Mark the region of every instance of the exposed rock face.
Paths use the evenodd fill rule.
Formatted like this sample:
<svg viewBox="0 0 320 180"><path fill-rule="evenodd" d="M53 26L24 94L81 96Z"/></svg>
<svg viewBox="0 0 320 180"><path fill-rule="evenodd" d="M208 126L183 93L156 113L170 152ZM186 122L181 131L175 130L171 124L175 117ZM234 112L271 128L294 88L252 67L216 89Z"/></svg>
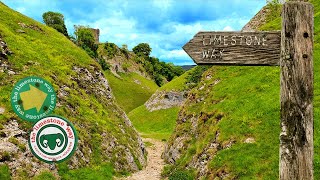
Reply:
<svg viewBox="0 0 320 180"><path fill-rule="evenodd" d="M209 127L215 126L223 118L223 114L216 112L207 112L203 110L198 110L201 112L194 112L194 109L190 110L192 107L199 106L200 103L205 107L209 98L208 95L211 88L221 81L218 79L212 79L212 71L209 70L203 74L202 80L197 87L191 90L179 113L176 127L166 146L162 156L167 163L172 164L177 164L180 158L184 158L190 149L191 145L198 141L202 142L204 137L207 137L209 133ZM211 179L210 170L208 166L208 162L213 159L218 151L229 148L235 143L231 140L223 143L218 141L219 134L219 128L213 132L214 134L210 135L209 142L203 147L201 152L193 155L190 162L182 165L188 169L196 169L197 173L197 179L201 179L206 178ZM212 179L216 177L221 178L227 178L228 176L227 170L222 172L224 173L214 175ZM219 101L210 101L211 105L221 102Z"/></svg>
<svg viewBox="0 0 320 180"><path fill-rule="evenodd" d="M121 144L116 137L106 132L102 133L103 139L102 146L104 147L105 151L104 151L110 159L110 161L114 161L114 163L116 170L127 170L132 172L140 170L137 163L137 160L142 167L146 166L146 162L145 155L146 153L144 144L142 140L133 126L131 122L125 113L125 112L116 106L117 110L117 114L123 121L118 127L122 134L118 137L128 136L128 134L132 134L134 136L129 137L129 144ZM77 82L79 86L86 90L86 93L94 94L100 97L99 100L103 103L108 102L108 105L113 106L115 104L111 89L107 81L101 72L91 66L92 72L85 68L75 67L72 69L77 72L78 76L72 79ZM72 159L74 167L78 164L76 158L80 157L80 160L84 156L80 151ZM85 143L80 140L79 148L84 148L89 149L90 153L90 147L86 147ZM127 146L130 145L137 147L136 149ZM121 161L121 157L125 159L125 162ZM128 132L128 130L133 131L133 134ZM116 159L111 159L114 155ZM86 161L90 161L88 156Z"/></svg>
<svg viewBox="0 0 320 180"><path fill-rule="evenodd" d="M36 31L43 32L44 32L43 29L41 29L38 25L30 24L26 24L22 22L17 23L21 26L20 27L24 29L28 28ZM22 33L26 33L24 30L18 29L17 32Z"/></svg>
<svg viewBox="0 0 320 180"><path fill-rule="evenodd" d="M8 56L12 54L13 52L8 48L7 43L1 38L1 34L0 37L0 72L4 72L4 71L9 69L8 58Z"/></svg>
<svg viewBox="0 0 320 180"><path fill-rule="evenodd" d="M29 148L27 139L28 137L28 133L21 129L20 129L16 120L12 120L4 125L4 129L0 131L4 133L5 137L0 138L0 165L5 163L9 166L13 178L23 171L27 172L27 173L30 178L38 174L44 170L50 170L54 175L58 177L58 173L55 165L50 165L42 162L36 159L32 154ZM13 141L14 138L17 141Z"/></svg>
<svg viewBox="0 0 320 180"><path fill-rule="evenodd" d="M242 31L247 32L257 31L260 26L266 23L266 17L269 11L271 11L266 7L268 6L265 6L242 28Z"/></svg>
<svg viewBox="0 0 320 180"><path fill-rule="evenodd" d="M268 5L266 5L243 27L241 31L248 32L257 31L259 27L263 26L262 25L266 24L266 20L268 13L269 15L270 10ZM283 4L287 1L285 0L278 0L278 2L281 4ZM273 0L267 0L267 3L272 3ZM280 14L279 15L280 17Z"/></svg>
<svg viewBox="0 0 320 180"><path fill-rule="evenodd" d="M68 162L69 169L75 169L84 167L91 162L95 146L101 147L101 153L103 158L103 162L112 162L116 171L124 171L133 172L137 171L142 167L146 166L146 152L144 144L142 140L126 115L120 108L116 106L112 92L108 82L100 71L96 68L92 66L87 68L73 66L73 71L77 73L70 79L88 94L96 96L99 102L107 107L113 109L113 113L118 119L113 122L115 126L113 129L117 129L117 133L102 129L101 143L97 144L92 144L92 140L94 135L87 132L89 128L87 123L77 122L73 124L80 128L78 132L79 136L78 146L75 153ZM0 164L8 164L13 178L18 178L23 170L30 178L40 173L45 170L51 171L59 179L58 171L56 167L42 162L34 157L31 152L28 145L28 132L19 127L17 120L11 118L0 130ZM59 98L57 103L59 107L64 106L69 108L72 113L77 114L77 108L75 104L70 104L65 100L70 94L70 87L62 84L57 93ZM0 107L0 112L5 114L5 108ZM11 141L14 137L17 141ZM122 141L125 137L126 142ZM87 133L85 136L83 133Z"/></svg>
<svg viewBox="0 0 320 180"><path fill-rule="evenodd" d="M157 110L163 109L167 109L172 107L181 106L185 102L186 98L188 92L186 91L178 92L180 91L168 91L170 92L162 91L157 91L157 92L153 94L145 104L146 108L151 112Z"/></svg>

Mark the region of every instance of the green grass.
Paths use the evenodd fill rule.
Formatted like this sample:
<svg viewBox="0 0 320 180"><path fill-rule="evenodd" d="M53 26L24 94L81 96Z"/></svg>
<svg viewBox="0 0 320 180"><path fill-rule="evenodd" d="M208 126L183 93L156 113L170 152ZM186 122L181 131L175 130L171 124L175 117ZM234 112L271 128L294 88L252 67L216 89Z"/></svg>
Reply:
<svg viewBox="0 0 320 180"><path fill-rule="evenodd" d="M105 73L117 102L123 110L127 113L128 113L132 110L140 106L146 102L156 90L159 87L151 80L149 80L135 73L120 73L121 78L114 76L111 72L107 71ZM140 82L142 84L137 84L136 82Z"/></svg>
<svg viewBox="0 0 320 180"><path fill-rule="evenodd" d="M0 106L6 109L5 113L0 115L0 124L3 124L13 119L18 119L19 127L26 131L31 128L32 124L28 122L20 120L14 113L10 105L10 94L15 82L27 76L39 76L51 82L56 92L58 92L62 86L67 86L68 96L57 98L60 106L55 109L53 113L64 117L71 121L74 124L81 142L87 148L82 148L82 153L90 160L90 164L80 160L77 165L83 169L70 171L71 177L77 177L76 172L80 172L84 177L87 173L92 175L98 172L104 174L110 174L105 177L110 177L111 168L105 168L100 164L107 163L120 163L122 167L126 166L125 162L111 156L124 156L124 150L116 147L110 154L102 148L103 141L107 141L110 137L117 137L117 144L127 147L136 159L138 149L137 134L133 129L126 126L122 116L122 112L113 101L90 90L97 88L94 83L90 84L80 81L74 80L86 74L74 72L73 67L80 67L87 68L94 77L96 70L101 70L101 66L87 55L85 51L78 47L64 36L55 30L12 10L0 2L0 34L2 38L7 44L9 49L15 53L8 57L8 61L12 70L17 74L8 76L8 72L0 73ZM19 169L17 179L27 177L28 173L26 169ZM40 27L41 31L30 28L22 28L18 23ZM125 129L125 134L120 130L119 126ZM16 31L22 29L26 33L20 33ZM25 148L21 146L19 151L23 151ZM49 177L45 172L42 176ZM104 139L101 134L107 134ZM1 167L1 171L5 171L4 167ZM63 172L64 176L69 172ZM4 177L7 173L1 173Z"/></svg>
<svg viewBox="0 0 320 180"><path fill-rule="evenodd" d="M172 133L173 132L178 113L179 109L180 108L176 107L149 112L144 105L143 105L139 107L130 112L128 115L134 126L142 135L142 136L156 139L160 140L164 139L168 139Z"/></svg>
<svg viewBox="0 0 320 180"><path fill-rule="evenodd" d="M11 178L9 167L7 165L3 164L4 165L0 165L0 179L3 180L10 180Z"/></svg>
<svg viewBox="0 0 320 180"><path fill-rule="evenodd" d="M170 82L165 84L159 88L159 91L181 91L186 90L187 86L186 88L186 78L188 75L189 70L188 72L186 72L180 76L175 78L171 81Z"/></svg>
<svg viewBox="0 0 320 180"><path fill-rule="evenodd" d="M233 145L229 149L220 150L214 154L213 159L209 161L208 165L211 175L207 178L209 179L214 175L224 171L229 173L229 178L244 179L278 179L279 169L279 144L280 122L280 67L231 67L215 66L206 72L213 75L212 79L202 79L202 83L192 90L191 92L195 98L205 97L204 101L197 103L191 100L188 100L181 111L187 116L202 114L202 117L198 118L198 131L194 134L190 134L191 124L189 121L177 125L176 130L171 137L168 143L171 144L175 138L186 135L190 138L184 145L188 148L182 151L182 155L175 165L167 167L167 175L176 169L184 169L189 164L193 157L199 156L205 148L215 137L216 132L219 132L218 142L223 146L232 141ZM315 7L315 36L314 63L314 172L314 179L320 179L320 89L320 38L319 34L320 30L320 1L312 1ZM267 24L261 27L262 30L267 30L280 29L281 20L278 15L269 19ZM249 137L255 138L255 142L251 144L243 143ZM217 85L212 85L217 78L221 81ZM204 89L200 90L198 88L205 85ZM278 12L277 10L272 13Z"/></svg>
<svg viewBox="0 0 320 180"><path fill-rule="evenodd" d="M66 164L63 164L59 166L59 174L61 175L61 179L64 180L107 180L112 179L113 175L115 175L115 173L112 166L109 164L103 164L98 166L94 166L89 168L82 168L74 170L69 170Z"/></svg>
<svg viewBox="0 0 320 180"><path fill-rule="evenodd" d="M42 172L38 175L33 178L33 180L55 180L59 179L55 177L51 172L48 171L44 171Z"/></svg>

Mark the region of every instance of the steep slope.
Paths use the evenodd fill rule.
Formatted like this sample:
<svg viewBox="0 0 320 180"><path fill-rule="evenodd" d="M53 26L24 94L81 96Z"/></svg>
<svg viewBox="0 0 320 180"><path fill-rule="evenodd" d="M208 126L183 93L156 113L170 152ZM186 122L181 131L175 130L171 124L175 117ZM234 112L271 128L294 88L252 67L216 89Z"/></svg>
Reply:
<svg viewBox="0 0 320 180"><path fill-rule="evenodd" d="M168 140L173 131L180 107L185 101L189 90L190 89L187 85L187 78L192 75L193 70L191 70L174 79L158 89L144 104L138 107L131 111L128 115L133 124L142 135L143 137L147 137L156 139L161 140Z"/></svg>
<svg viewBox="0 0 320 180"><path fill-rule="evenodd" d="M280 107L279 102L279 67L231 67L215 66L210 69L203 75L200 83L189 93L186 101L179 113L176 126L173 134L169 140L167 146L163 155L166 161L172 165L165 167L163 174L170 176L180 176L210 179L278 179L279 170L279 135L280 131L279 122L279 111ZM320 178L320 165L319 136L320 130L319 126L320 110L319 102L320 98L320 65L319 61L320 55L320 23L320 1L312 1L315 7L315 41L314 62L315 80L314 104L315 162L314 160L315 180ZM266 24L262 25L259 29L268 30L280 29L279 7L274 7L267 15Z"/></svg>
<svg viewBox="0 0 320 180"><path fill-rule="evenodd" d="M90 58L87 54L58 32L14 11L0 2L0 33L1 43L0 82L0 179L7 179L11 177L21 179L29 179L35 176L40 179L53 179L57 178L68 179L82 179L88 177L96 179L108 179L115 173L124 173L137 171L146 165L144 144L124 112L116 105L109 84L101 70L99 64ZM76 127L79 137L79 142L76 154L69 160L59 165L49 165L41 162L33 157L27 145L28 131L31 127L31 123L20 120L14 113L10 106L10 94L15 82L30 75L43 77L53 84L58 96L57 105L54 113L68 118Z"/></svg>
<svg viewBox="0 0 320 180"><path fill-rule="evenodd" d="M127 113L128 113L139 106L145 103L148 99L158 88L158 87L155 83L155 82L133 71L134 72L119 73L116 75L110 72L111 71L106 71L106 78L107 78L112 89L116 100L120 107Z"/></svg>

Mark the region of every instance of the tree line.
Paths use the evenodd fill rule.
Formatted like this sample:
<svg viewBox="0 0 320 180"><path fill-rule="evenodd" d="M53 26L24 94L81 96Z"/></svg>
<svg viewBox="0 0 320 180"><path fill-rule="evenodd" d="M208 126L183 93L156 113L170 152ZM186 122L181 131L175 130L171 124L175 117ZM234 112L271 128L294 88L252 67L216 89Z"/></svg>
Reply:
<svg viewBox="0 0 320 180"><path fill-rule="evenodd" d="M55 29L61 33L87 52L87 54L98 61L101 66L103 70L108 70L110 66L106 62L105 60L99 57L97 52L98 46L95 41L94 35L90 27L86 26L75 26L75 36L68 35L67 29L65 23L63 14L56 12L52 12L50 11L43 14L43 20L46 25L51 27ZM158 86L162 85L166 82L171 81L174 77L179 76L185 72L180 66L176 66L172 63L166 63L161 61L155 57L149 57L153 49L146 43L140 43L132 49L133 53L137 56L139 60L135 62L140 64L144 67L146 71L154 80ZM104 46L112 54L113 53L112 48L115 48L116 44L106 42ZM128 52L125 46L120 50L128 57Z"/></svg>

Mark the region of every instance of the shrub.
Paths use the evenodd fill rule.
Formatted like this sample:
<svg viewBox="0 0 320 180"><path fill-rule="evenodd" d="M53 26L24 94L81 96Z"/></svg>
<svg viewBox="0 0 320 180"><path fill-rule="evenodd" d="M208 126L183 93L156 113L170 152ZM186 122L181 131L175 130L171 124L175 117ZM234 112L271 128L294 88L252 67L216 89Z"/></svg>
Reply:
<svg viewBox="0 0 320 180"><path fill-rule="evenodd" d="M180 170L175 172L169 176L169 180L192 180L194 179L191 173L187 171L184 171Z"/></svg>
<svg viewBox="0 0 320 180"><path fill-rule="evenodd" d="M99 59L99 63L102 69L105 70L109 70L110 69L110 65L103 59Z"/></svg>
<svg viewBox="0 0 320 180"><path fill-rule="evenodd" d="M67 37L69 37L67 31L67 29L64 22L64 16L62 14L57 12L53 12L49 11L50 12L47 12L42 15L44 23L48 26L49 26L55 29L59 32L63 34Z"/></svg>
<svg viewBox="0 0 320 180"><path fill-rule="evenodd" d="M56 180L57 179L51 172L47 171L44 171L42 172L38 175L34 177L34 180Z"/></svg>
<svg viewBox="0 0 320 180"><path fill-rule="evenodd" d="M123 55L124 54L127 59L129 59L129 52L127 48L127 45L126 44L122 45L121 51Z"/></svg>
<svg viewBox="0 0 320 180"><path fill-rule="evenodd" d="M0 162L9 161L11 160L11 157L9 152L5 151L1 153L0 156L1 157Z"/></svg>
<svg viewBox="0 0 320 180"><path fill-rule="evenodd" d="M203 65L201 66L196 66L194 70L189 73L186 79L186 83L197 84L199 81L200 83L201 78L203 73L211 67L210 65Z"/></svg>
<svg viewBox="0 0 320 180"><path fill-rule="evenodd" d="M130 64L126 63L122 64L122 66L123 70L127 72L129 67L132 66Z"/></svg>
<svg viewBox="0 0 320 180"><path fill-rule="evenodd" d="M108 58L112 58L115 57L115 56L118 51L118 47L115 45L117 44L111 43L106 42L104 45L104 48L106 51Z"/></svg>
<svg viewBox="0 0 320 180"><path fill-rule="evenodd" d="M150 44L145 43L141 43L139 44L132 49L135 54L139 56L149 57L150 54L152 49L149 45Z"/></svg>
<svg viewBox="0 0 320 180"><path fill-rule="evenodd" d="M75 26L76 44L81 47L85 50L86 50L88 54L92 57L97 57L97 52L98 46L99 45L95 44L95 40L94 35L92 31L89 27L81 26Z"/></svg>

